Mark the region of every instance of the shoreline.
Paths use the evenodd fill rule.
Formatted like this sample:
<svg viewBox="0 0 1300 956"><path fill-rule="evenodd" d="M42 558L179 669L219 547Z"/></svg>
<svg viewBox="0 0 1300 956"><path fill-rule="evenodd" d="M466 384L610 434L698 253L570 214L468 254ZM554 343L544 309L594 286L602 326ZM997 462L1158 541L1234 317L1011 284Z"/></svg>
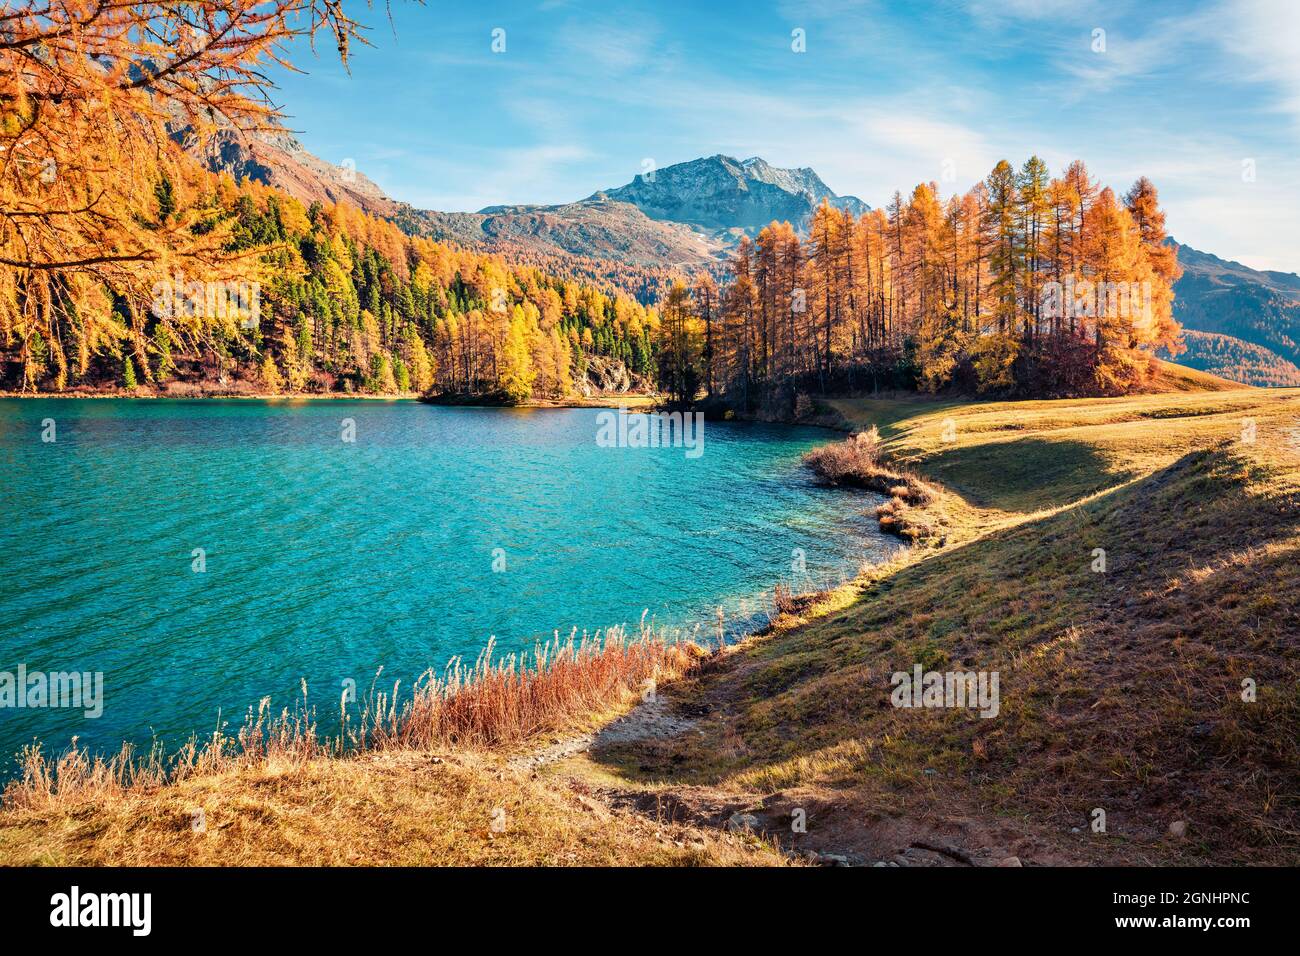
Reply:
<svg viewBox="0 0 1300 956"><path fill-rule="evenodd" d="M594 408L642 407L654 405L657 401L656 396L644 393L624 393L562 399L544 399L512 404L495 401L490 395L480 398L456 396L416 396L415 400L421 403L439 407L460 408L539 409Z"/></svg>
<svg viewBox="0 0 1300 956"><path fill-rule="evenodd" d="M512 405L491 402L441 401L412 393L366 394L341 392L276 394L262 393L209 393L189 395L175 394L108 392L26 392L0 391L0 399L118 400L163 401L197 401L232 400L293 402L306 401L346 401L411 402L442 407L525 409L599 408L640 407L654 404L655 396L638 393L620 396L597 396L587 399L529 401Z"/></svg>
<svg viewBox="0 0 1300 956"><path fill-rule="evenodd" d="M889 565L914 548L915 542L885 526L876 515L874 502L860 512L863 519L862 538L876 537L891 546L877 556L856 561L839 559L835 568L797 582L793 577L779 578L757 592L719 597L723 603L736 602L740 607L727 612L721 632L711 615L669 626L652 624L657 638L671 645L701 642L710 652L724 651L752 638L769 633L789 620L789 602L801 607L818 601L853 583L869 567ZM198 401L233 399L255 401L388 401L423 402L419 397L407 395L364 395L333 393L283 395L173 396L150 394L121 395L105 393L75 394L63 393L0 393L0 398L123 399ZM812 423L745 416L732 420L738 424L767 424L818 427L841 433L852 429L847 421ZM445 406L506 409L519 408L616 408L620 406L590 400L586 403L533 403L509 406L489 405L461 405ZM888 497L878 489L862 484L828 482L818 476L819 486L856 496L864 494L887 503ZM11 768L0 770L0 797L6 783L12 781ZM795 464L793 475L801 471L816 473L802 458ZM90 752L95 759L111 758L117 749ZM606 630L627 632L631 624L623 622ZM533 636L533 643L544 642L546 631ZM619 396L639 398L649 405L651 396ZM493 642L489 637L481 651ZM838 440L828 435L829 443ZM0 812L5 808L0 798Z"/></svg>

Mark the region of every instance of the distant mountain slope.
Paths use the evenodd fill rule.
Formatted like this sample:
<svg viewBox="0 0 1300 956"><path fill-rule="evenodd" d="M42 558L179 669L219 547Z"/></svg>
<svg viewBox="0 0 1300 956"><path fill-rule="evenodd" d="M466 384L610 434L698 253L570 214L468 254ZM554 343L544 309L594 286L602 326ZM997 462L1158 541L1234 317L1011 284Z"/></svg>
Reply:
<svg viewBox="0 0 1300 956"><path fill-rule="evenodd" d="M773 220L788 220L803 228L822 199L859 214L870 208L855 197L835 195L812 169L778 169L757 157L740 162L722 155L677 164L634 179L625 186L597 192L583 200L557 205L489 206L476 213L446 213L403 208L395 217L410 231L480 247L497 248L523 243L541 251L648 266L689 269L716 263L742 235L753 235Z"/></svg>
<svg viewBox="0 0 1300 956"><path fill-rule="evenodd" d="M311 154L288 132L241 133L233 129L220 130L203 143L198 143L189 128L181 123L171 129L171 136L210 171L228 173L238 181L244 178L284 190L306 204L316 201L336 203L347 202L373 214L391 217L400 204L386 196L378 186L353 166L335 166Z"/></svg>
<svg viewBox="0 0 1300 956"><path fill-rule="evenodd" d="M1220 339L1205 339L1188 335L1188 356L1181 356L1178 361L1253 385L1288 384L1300 365L1300 275L1258 270L1174 242L1185 275L1175 284L1175 316L1187 331L1216 334ZM1238 346L1224 339L1238 340Z"/></svg>
<svg viewBox="0 0 1300 956"><path fill-rule="evenodd" d="M1237 382L1260 387L1283 387L1300 386L1300 368L1266 348L1228 335L1184 329L1183 335L1186 351L1173 359L1180 365L1206 372Z"/></svg>
<svg viewBox="0 0 1300 956"><path fill-rule="evenodd" d="M642 266L691 268L714 262L724 246L718 240L679 223L654 221L631 203L614 201L599 193L593 197L568 204L549 206L492 206L477 213L446 213L403 208L395 217L408 231L479 248L500 249L510 245L525 244L539 251L611 260Z"/></svg>
<svg viewBox="0 0 1300 956"><path fill-rule="evenodd" d="M870 207L854 196L837 196L812 169L778 169L757 156L741 162L721 154L681 163L635 177L628 185L604 191L609 198L632 203L653 219L687 223L713 231L727 233L739 231L752 235L773 220L788 220L800 228L806 227L816 206L824 199L859 216Z"/></svg>
<svg viewBox="0 0 1300 956"><path fill-rule="evenodd" d="M1202 252L1169 239L1169 243L1178 247L1179 261L1183 266L1186 274L1194 274L1220 286L1246 283L1263 285L1280 292L1300 296L1300 275L1275 271L1256 270L1234 261L1222 259L1214 254Z"/></svg>

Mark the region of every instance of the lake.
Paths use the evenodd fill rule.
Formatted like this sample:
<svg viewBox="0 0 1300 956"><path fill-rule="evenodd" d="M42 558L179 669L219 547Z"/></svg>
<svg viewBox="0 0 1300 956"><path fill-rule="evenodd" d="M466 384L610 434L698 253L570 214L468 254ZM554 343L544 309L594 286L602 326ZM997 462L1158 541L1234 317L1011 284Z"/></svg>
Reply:
<svg viewBox="0 0 1300 956"><path fill-rule="evenodd" d="M172 751L193 733L206 734L222 719L236 726L249 706L269 694L276 709L292 703L304 678L322 715L333 714L345 679L365 690L381 665L388 686L461 655L473 659L492 635L503 652L526 649L554 633L636 625L645 610L659 624L714 634L719 606L734 629L762 610L777 580L805 584L836 580L896 549L874 526L874 496L819 487L799 463L802 452L838 437L824 430L748 423L706 423L702 453L679 447L603 447L598 409L450 409L413 402L208 400L6 399L0 410L0 672L103 672L103 714L89 719L82 710L0 706L0 748L5 776L13 770L9 756L35 738L60 751L74 734L95 751L160 738Z"/></svg>

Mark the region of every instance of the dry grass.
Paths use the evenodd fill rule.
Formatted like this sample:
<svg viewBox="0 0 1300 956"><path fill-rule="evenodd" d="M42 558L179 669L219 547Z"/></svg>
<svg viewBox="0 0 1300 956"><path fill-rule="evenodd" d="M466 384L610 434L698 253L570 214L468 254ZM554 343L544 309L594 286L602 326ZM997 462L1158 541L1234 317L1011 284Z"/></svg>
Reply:
<svg viewBox="0 0 1300 956"><path fill-rule="evenodd" d="M548 645L539 645L530 658L513 655L493 661L493 644L488 645L471 668L455 659L441 676L431 670L420 677L409 695L403 696L399 682L383 692L373 686L354 717L341 699L339 735L322 736L304 684L302 700L276 717L269 715L269 698L249 712L235 735L217 732L204 741L193 740L170 758L159 749L138 755L128 745L109 757L93 755L75 743L59 757L48 756L38 745L26 748L21 757L21 774L3 792L5 807L31 809L145 793L193 779L242 771L266 765L295 766L325 758L341 758L372 751L482 748L513 744L608 709L653 683L675 679L691 669L706 652L690 642L675 643L649 631L643 623L639 635L629 639L621 629L612 629L606 636L557 638Z"/></svg>
<svg viewBox="0 0 1300 956"><path fill-rule="evenodd" d="M1296 863L1300 858L1300 580L1300 446L1293 434L1300 416L1300 391L1243 389L1098 400L1001 403L845 400L830 403L857 428L879 427L879 448L841 450L830 460L885 471L902 468L943 485L928 505L909 505L904 493L882 507L882 516L935 521L943 546L918 548L888 568L873 569L796 625L775 629L670 691L685 712L709 714L693 738L617 755L631 780L749 794L753 802L777 803L789 793L813 794L848 820L883 814L984 820L990 833L1012 821L1047 856L1104 862ZM920 663L928 669L1000 671L1002 708L997 720L953 710L899 710L889 706L890 674ZM1106 838L1092 836L1089 815L1099 805L1109 814ZM1191 821L1188 839L1171 842L1164 831L1176 819ZM1108 553L1105 574L1092 570L1096 547ZM1257 701L1241 700L1246 677L1257 687ZM1254 425L1257 441L1241 440L1246 419Z"/></svg>
<svg viewBox="0 0 1300 956"><path fill-rule="evenodd" d="M863 487L873 487L879 480L881 452L879 431L874 427L866 431L856 433L843 441L822 446L807 453L803 461L825 480L833 484L845 484Z"/></svg>
<svg viewBox="0 0 1300 956"><path fill-rule="evenodd" d="M150 792L134 791L91 802L8 810L0 815L0 862L10 865L173 866L359 865L372 866L609 866L784 865L784 857L762 841L700 828L670 825L610 807L592 790L513 771L498 753L460 750L438 755L408 750L385 750L345 760L322 758L297 762L270 761L196 777Z"/></svg>
<svg viewBox="0 0 1300 956"><path fill-rule="evenodd" d="M820 477L831 484L857 487L889 495L891 499L880 506L876 513L881 529L915 543L942 540L942 512L933 506L940 500L941 492L911 471L886 463L878 427L873 426L844 440L814 449L804 456L804 462Z"/></svg>

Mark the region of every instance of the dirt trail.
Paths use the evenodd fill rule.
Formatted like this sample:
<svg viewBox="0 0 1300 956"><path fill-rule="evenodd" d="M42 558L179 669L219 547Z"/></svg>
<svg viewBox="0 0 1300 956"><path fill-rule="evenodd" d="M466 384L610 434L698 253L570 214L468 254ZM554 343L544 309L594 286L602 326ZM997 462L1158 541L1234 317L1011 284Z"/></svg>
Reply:
<svg viewBox="0 0 1300 956"><path fill-rule="evenodd" d="M1057 834L1032 831L1005 819L987 819L956 806L949 812L905 816L864 812L862 804L849 793L793 790L766 795L726 791L715 787L673 786L666 790L631 787L599 787L585 791L611 810L633 811L658 822L753 833L775 843L795 857L823 866L873 866L877 867L1078 865L1097 862L1087 846L1067 846ZM598 731L566 738L510 761L512 769L527 773L606 746L644 743L652 746L700 731L697 720L675 714L668 698L661 695L638 706Z"/></svg>
<svg viewBox="0 0 1300 956"><path fill-rule="evenodd" d="M594 746L629 743L647 740L664 740L674 738L693 729L695 723L689 719L673 716L665 698L657 696L652 700L644 701L627 714L617 719L598 731L565 739L510 761L510 767L519 770L533 770L589 750Z"/></svg>

